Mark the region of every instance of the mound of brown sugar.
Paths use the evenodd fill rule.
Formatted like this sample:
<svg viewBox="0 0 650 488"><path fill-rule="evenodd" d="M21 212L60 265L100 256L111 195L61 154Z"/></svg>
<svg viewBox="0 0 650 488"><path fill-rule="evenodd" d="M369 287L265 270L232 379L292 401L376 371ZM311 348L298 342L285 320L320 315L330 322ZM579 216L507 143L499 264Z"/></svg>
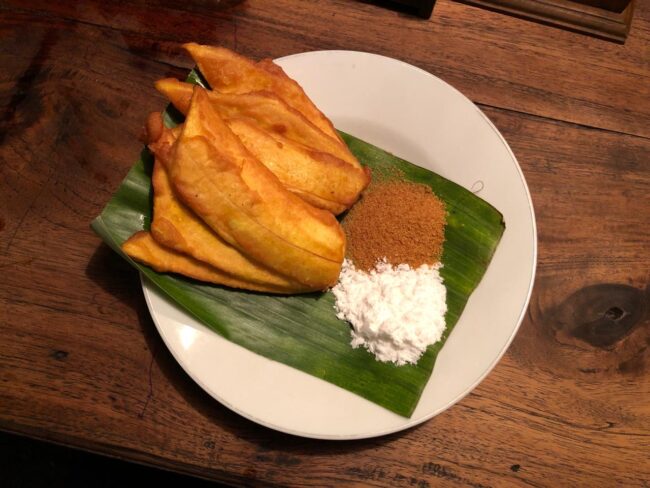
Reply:
<svg viewBox="0 0 650 488"><path fill-rule="evenodd" d="M403 181L381 181L376 183L372 183L361 199L350 211L342 222L347 236L347 248L348 256L358 269L371 270L377 261L385 257L389 263L395 265L405 263L412 267L439 262L442 250L446 217L445 205L427 186Z"/></svg>

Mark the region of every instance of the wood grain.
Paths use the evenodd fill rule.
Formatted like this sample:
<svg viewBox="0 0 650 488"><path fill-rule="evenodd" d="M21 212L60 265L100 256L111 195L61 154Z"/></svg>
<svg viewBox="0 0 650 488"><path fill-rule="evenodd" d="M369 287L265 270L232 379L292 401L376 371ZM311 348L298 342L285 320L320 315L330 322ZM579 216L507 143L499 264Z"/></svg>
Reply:
<svg viewBox="0 0 650 488"><path fill-rule="evenodd" d="M217 9L202 2L179 2L159 0L148 7L139 2L111 4L97 0L81 2L55 2L43 0L5 0L12 9L35 11L46 22L53 18L71 19L138 35L139 44L128 47L131 51L188 68L192 63L178 47L179 43L191 40L208 44L222 44L254 57L277 57L307 50L342 49L368 51L402 59L439 76L479 103L575 123L650 137L650 41L650 2L638 2L629 38L623 46L446 0L439 1L430 20L423 20L354 0L315 0L298 2L294 0L222 2Z"/></svg>
<svg viewBox="0 0 650 488"><path fill-rule="evenodd" d="M285 0L273 6L255 0L217 12L201 3L160 2L156 13L138 3L101 10L93 2L41 4L39 12L4 5L0 21L0 288L0 428L118 457L236 484L298 486L646 486L650 477L650 312L650 228L650 139L645 138L650 104L642 89L611 94L588 76L612 78L612 87L621 88L630 80L648 80L643 57L648 48L647 31L634 33L622 50L590 40L441 1L438 20L424 24L363 4L318 1L319 9ZM539 234L538 277L528 314L511 348L488 378L458 405L415 429L377 439L336 443L296 438L260 427L228 411L203 392L176 364L157 333L146 308L136 273L94 236L87 225L112 194L141 149L137 138L145 115L165 103L150 86L160 76L182 76L189 62L178 54L182 22L188 22L201 40L233 43L236 24L238 45L249 54L265 56L326 47L373 48L428 67L490 106L481 106L508 140L524 170L535 204ZM577 85L554 86L554 92L535 92L531 85L559 73L556 63L584 76ZM535 55L529 75L521 75L509 68L485 69L500 56L510 59ZM299 24L326 15L335 34L326 35L324 20L309 30ZM394 39L389 45L379 39L379 26L366 25L372 15ZM530 95L525 101L513 94L513 86ZM442 32L457 32L455 41L441 39ZM484 68L486 84L474 83ZM573 56L561 42L571 39ZM544 34L550 42L533 45ZM487 87L499 78L502 86Z"/></svg>
<svg viewBox="0 0 650 488"><path fill-rule="evenodd" d="M586 0L580 1L570 0L461 0L465 3L509 14L590 35L616 42L624 43L628 35L632 20L634 7L631 1L618 11L588 5ZM607 6L611 8L618 8L612 5ZM596 0L592 3L600 3Z"/></svg>

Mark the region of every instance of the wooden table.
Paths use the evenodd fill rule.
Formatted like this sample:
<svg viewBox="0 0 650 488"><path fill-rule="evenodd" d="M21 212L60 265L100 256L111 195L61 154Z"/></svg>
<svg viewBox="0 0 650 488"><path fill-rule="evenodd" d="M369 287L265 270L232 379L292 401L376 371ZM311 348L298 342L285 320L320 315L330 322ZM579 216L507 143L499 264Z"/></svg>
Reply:
<svg viewBox="0 0 650 488"><path fill-rule="evenodd" d="M444 0L439 0L431 20L420 20L363 2L341 0L155 1L151 7L139 2L1 0L0 7L0 429L235 484L418 486L650 486L650 2L639 1L629 40L622 46ZM98 240L89 227L142 149L137 139L145 114L165 104L151 84L161 76L183 77L192 64L178 46L188 40L228 46L252 57L273 57L317 49L349 49L381 53L420 66L456 86L480 106L509 141L523 168L534 200L539 232L538 275L529 311L511 348L488 378L459 404L419 427L382 438L351 442L322 442L283 435L249 422L212 400L181 369L164 346L147 311L136 272Z"/></svg>

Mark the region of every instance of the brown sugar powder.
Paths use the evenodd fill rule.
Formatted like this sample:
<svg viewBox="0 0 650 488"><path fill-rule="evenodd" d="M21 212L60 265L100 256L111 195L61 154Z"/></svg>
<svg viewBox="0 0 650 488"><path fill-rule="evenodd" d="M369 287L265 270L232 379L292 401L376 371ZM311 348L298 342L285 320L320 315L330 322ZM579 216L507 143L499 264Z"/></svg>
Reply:
<svg viewBox="0 0 650 488"><path fill-rule="evenodd" d="M444 203L425 185L393 180L372 183L361 199L349 212L343 221L343 227L347 236L348 256L358 269L369 270L373 268L377 261L386 258L389 263L394 265L406 263L415 269L423 264L434 264L440 261L444 239L446 212Z"/></svg>

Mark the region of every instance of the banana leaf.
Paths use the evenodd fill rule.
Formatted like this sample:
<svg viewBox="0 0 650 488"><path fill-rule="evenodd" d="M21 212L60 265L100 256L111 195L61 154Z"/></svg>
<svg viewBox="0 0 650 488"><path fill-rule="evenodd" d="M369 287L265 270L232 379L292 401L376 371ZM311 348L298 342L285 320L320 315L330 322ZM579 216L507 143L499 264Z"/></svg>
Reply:
<svg viewBox="0 0 650 488"><path fill-rule="evenodd" d="M129 259L120 249L120 245L135 232L149 228L152 214L151 176L153 156L145 149L101 214L92 223L92 228L107 244L126 259L181 308L221 336L255 353L290 366L352 392L402 416L410 417L432 372L436 358L461 314L470 295L484 275L505 227L501 213L473 193L442 177L390 154L351 135L342 133L343 139L360 162L385 178L400 178L427 185L447 204L448 217L442 259L443 267L441 272L447 291L446 329L442 339L427 350L416 365L397 366L376 361L364 348L352 349L349 324L335 317L333 295L329 292L292 296L276 296L235 290L198 282L175 275L158 273ZM165 122L170 126L182 121L182 116L171 107L165 113ZM201 83L201 79L193 72L188 80Z"/></svg>

